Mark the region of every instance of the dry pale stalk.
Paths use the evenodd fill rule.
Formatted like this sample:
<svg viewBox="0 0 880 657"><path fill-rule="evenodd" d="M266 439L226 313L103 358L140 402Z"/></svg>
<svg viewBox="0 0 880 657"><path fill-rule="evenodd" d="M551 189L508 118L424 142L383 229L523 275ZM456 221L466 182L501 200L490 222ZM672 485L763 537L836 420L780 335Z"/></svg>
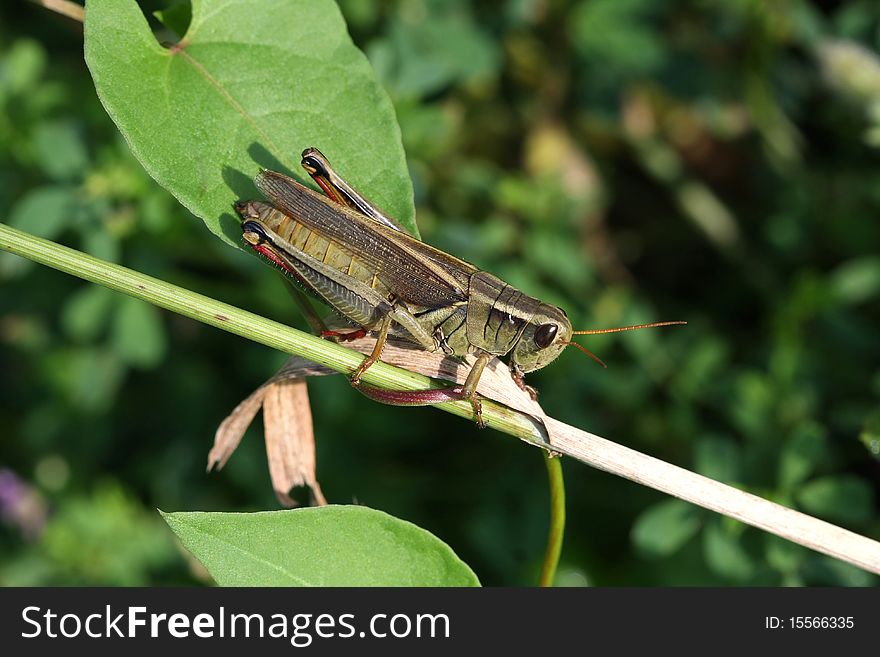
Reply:
<svg viewBox="0 0 880 657"><path fill-rule="evenodd" d="M81 23L84 22L84 7L68 0L30 0L36 4Z"/></svg>
<svg viewBox="0 0 880 657"><path fill-rule="evenodd" d="M534 436L525 440L530 443L571 457L592 466L696 504L880 575L880 543L818 519L724 484L560 422L545 415L541 407L513 382L505 365L496 359L489 365L480 381L478 393L530 416L536 428ZM429 376L462 383L470 366L441 355L429 353L405 343L390 341L382 356L384 362ZM272 380L289 378L300 381L303 377L335 373L331 370L294 356ZM346 344L363 353L370 353L375 340L367 337Z"/></svg>

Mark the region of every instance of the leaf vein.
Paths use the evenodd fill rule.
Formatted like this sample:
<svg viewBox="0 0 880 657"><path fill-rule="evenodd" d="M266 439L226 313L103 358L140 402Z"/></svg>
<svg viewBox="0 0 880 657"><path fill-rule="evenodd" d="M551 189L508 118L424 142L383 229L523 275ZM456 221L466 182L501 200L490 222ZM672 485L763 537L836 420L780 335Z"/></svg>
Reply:
<svg viewBox="0 0 880 657"><path fill-rule="evenodd" d="M292 573L285 568L247 550L215 534L206 531L192 523L182 523L180 524L187 524L193 531L218 542L240 553L249 557L259 564L267 566L304 586L312 587L319 584L310 582Z"/></svg>
<svg viewBox="0 0 880 657"><path fill-rule="evenodd" d="M190 55L184 50L180 50L176 54L182 57L201 75L212 85L215 89L232 107L262 138L275 156L279 161L284 162L285 160L280 150L274 143L266 132L258 125L254 119L245 109L215 77L197 60Z"/></svg>

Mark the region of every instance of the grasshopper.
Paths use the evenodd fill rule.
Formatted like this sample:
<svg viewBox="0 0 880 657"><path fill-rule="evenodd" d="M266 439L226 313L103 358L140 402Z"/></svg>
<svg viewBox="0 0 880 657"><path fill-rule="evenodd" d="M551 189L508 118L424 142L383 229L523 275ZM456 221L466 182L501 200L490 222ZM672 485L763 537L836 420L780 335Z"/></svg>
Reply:
<svg viewBox="0 0 880 657"><path fill-rule="evenodd" d="M524 383L524 374L547 366L569 345L576 346L603 365L597 357L571 339L576 334L595 334L685 323L662 322L609 329L574 331L564 310L524 294L493 275L416 239L339 176L319 150L310 147L302 153L302 166L327 196L321 195L285 175L263 169L255 179L257 188L272 201L239 201L233 205L242 220L243 239L254 251L277 266L359 328L349 332L327 331L321 334L349 340L375 330L378 338L371 353L352 374L350 382L373 400L396 405L426 405L457 400L469 400L478 426L484 427L480 401L475 392L482 372L492 358L509 355L509 368L516 383L535 397L535 391ZM359 385L362 374L380 358L389 334L407 339L430 351L460 358L472 353L477 357L462 386L413 392L400 392Z"/></svg>

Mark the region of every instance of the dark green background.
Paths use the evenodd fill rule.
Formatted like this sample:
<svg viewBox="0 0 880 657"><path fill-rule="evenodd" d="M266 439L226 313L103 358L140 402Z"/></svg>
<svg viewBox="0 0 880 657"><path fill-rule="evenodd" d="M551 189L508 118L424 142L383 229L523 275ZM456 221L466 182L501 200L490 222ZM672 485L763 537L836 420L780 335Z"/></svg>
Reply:
<svg viewBox="0 0 880 657"><path fill-rule="evenodd" d="M595 328L666 319L687 319L688 327L582 340L610 365L605 371L573 350L531 378L548 413L566 422L876 538L880 435L880 166L880 8L868 0L841 3L611 0L566 3L552 0L349 2L341 3L356 43L365 50L396 105L415 187L419 223L424 239L499 275L524 291L566 308L576 327ZM0 264L0 576L2 584L163 584L207 581L178 550L154 509L239 511L278 508L269 483L259 420L223 472L204 474L207 452L219 421L285 361L280 353L4 254ZM81 26L28 4L4 3L0 24L0 220L279 320L302 325L276 275L251 256L223 245L142 171L98 102L82 57ZM546 534L548 494L540 453L522 443L430 409L385 408L356 394L340 376L310 382L321 485L330 502L366 504L414 522L447 541L487 584L534 584ZM575 462L566 461L569 522L558 583L577 585L875 585L876 577Z"/></svg>

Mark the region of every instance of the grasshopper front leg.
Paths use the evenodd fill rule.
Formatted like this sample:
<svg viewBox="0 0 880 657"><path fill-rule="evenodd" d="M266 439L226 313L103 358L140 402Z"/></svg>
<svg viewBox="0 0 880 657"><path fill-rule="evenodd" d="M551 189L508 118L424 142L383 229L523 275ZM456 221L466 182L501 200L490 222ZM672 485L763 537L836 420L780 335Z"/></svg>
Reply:
<svg viewBox="0 0 880 657"><path fill-rule="evenodd" d="M525 383L524 378L524 374L521 368L514 362L512 362L509 367L513 380L517 386L528 394L533 401L536 401L538 397L538 392L536 388Z"/></svg>

